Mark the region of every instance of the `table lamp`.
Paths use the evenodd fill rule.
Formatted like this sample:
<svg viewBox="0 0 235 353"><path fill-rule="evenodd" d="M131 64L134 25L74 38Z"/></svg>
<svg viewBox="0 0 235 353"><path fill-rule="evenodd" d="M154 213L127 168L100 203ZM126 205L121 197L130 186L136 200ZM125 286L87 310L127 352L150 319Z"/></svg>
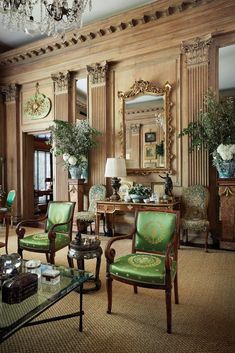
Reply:
<svg viewBox="0 0 235 353"><path fill-rule="evenodd" d="M105 170L105 177L111 177L111 185L113 189L113 194L110 198L111 201L116 201L120 200L120 197L118 193L119 188L121 184L120 181L121 179L118 177L122 177L126 176L126 163L124 158L107 158Z"/></svg>

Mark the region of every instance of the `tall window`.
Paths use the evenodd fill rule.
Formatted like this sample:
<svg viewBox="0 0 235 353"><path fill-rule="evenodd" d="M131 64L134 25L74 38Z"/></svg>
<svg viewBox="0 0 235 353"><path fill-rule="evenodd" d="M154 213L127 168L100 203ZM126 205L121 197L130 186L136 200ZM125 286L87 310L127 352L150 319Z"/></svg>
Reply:
<svg viewBox="0 0 235 353"><path fill-rule="evenodd" d="M52 177L52 171L51 154L49 151L45 151L35 150L34 155L34 186L35 190L46 190L47 188L46 179L51 179ZM42 203L46 202L46 196L43 196L39 197L39 202Z"/></svg>

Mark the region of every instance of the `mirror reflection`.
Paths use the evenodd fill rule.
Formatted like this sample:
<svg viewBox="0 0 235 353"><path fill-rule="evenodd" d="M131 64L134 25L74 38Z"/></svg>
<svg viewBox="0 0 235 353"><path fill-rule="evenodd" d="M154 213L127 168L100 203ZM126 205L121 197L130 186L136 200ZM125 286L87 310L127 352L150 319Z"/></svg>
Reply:
<svg viewBox="0 0 235 353"><path fill-rule="evenodd" d="M123 126L122 131L123 155L126 159L127 171L130 173L140 173L144 174L161 171L170 171L172 155L171 150L171 133L172 129L170 125L171 118L170 115L170 105L169 95L171 88L168 82L162 89L147 81L140 80L135 82L129 91L125 92L118 92L118 96L122 99L122 122Z"/></svg>
<svg viewBox="0 0 235 353"><path fill-rule="evenodd" d="M165 127L164 104L164 97L162 96L142 95L142 96L129 100L125 102L125 122L126 130L125 141L126 147L125 156L127 164L127 168L148 168L165 167L165 155L164 151L165 139Z"/></svg>
<svg viewBox="0 0 235 353"><path fill-rule="evenodd" d="M87 118L87 78L85 77L86 78L81 78L76 81L76 119L77 119L81 120Z"/></svg>

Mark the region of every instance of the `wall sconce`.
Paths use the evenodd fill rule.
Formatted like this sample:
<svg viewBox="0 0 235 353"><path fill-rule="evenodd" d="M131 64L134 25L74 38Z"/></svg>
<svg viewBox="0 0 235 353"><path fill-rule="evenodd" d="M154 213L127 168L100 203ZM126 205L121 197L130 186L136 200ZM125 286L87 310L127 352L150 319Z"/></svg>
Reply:
<svg viewBox="0 0 235 353"><path fill-rule="evenodd" d="M111 185L113 189L113 194L110 198L111 201L116 201L120 200L120 197L118 193L119 188L121 184L120 181L121 179L118 177L124 177L127 175L126 172L126 162L124 158L107 158L105 170L105 177L111 177Z"/></svg>

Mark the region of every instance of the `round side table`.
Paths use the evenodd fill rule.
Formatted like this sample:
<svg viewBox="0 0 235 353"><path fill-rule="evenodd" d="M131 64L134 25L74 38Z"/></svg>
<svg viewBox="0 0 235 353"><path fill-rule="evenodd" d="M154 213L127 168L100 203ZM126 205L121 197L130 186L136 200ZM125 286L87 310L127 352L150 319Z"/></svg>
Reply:
<svg viewBox="0 0 235 353"><path fill-rule="evenodd" d="M101 286L101 281L99 277L101 261L101 257L103 252L100 244L100 240L96 237L91 237L87 236L83 239L80 233L78 233L73 241L70 243L67 257L68 261L70 267L74 267L73 260L76 259L77 261L77 265L78 269L85 270L84 262L87 260L96 258L95 276L88 281L94 281L95 286L88 288L83 288L83 292L87 292L97 290L99 290Z"/></svg>

